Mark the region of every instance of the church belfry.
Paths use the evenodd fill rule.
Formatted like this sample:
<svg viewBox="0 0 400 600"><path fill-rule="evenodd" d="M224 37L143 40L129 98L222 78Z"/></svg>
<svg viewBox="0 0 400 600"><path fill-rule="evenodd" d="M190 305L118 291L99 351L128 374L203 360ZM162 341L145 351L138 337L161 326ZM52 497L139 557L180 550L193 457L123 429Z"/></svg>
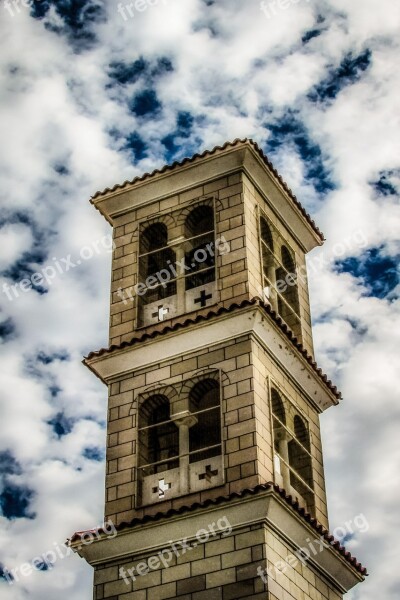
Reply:
<svg viewBox="0 0 400 600"><path fill-rule="evenodd" d="M105 529L91 545L81 546L76 535L70 545L94 567L94 599L104 600L235 600L241 598L280 600L337 600L364 577L365 569L329 536L319 414L339 402L340 394L314 361L305 255L323 242L323 235L257 145L250 140L237 140L93 195L92 202L113 227L115 246L112 267L109 347L92 353L83 361L108 387L105 519L114 523L119 534L110 540Z"/></svg>

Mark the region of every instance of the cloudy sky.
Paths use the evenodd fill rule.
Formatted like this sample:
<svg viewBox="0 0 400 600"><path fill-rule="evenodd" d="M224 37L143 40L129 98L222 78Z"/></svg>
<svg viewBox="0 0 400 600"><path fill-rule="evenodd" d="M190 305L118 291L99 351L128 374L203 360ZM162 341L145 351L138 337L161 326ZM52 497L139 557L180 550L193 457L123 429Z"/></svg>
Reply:
<svg viewBox="0 0 400 600"><path fill-rule="evenodd" d="M347 546L369 569L371 576L347 596L352 599L399 598L399 424L400 402L398 388L400 332L399 279L400 182L399 57L400 4L389 0L265 0L262 11L259 0L147 0L129 12L126 0L32 0L29 7L0 0L0 203L0 374L0 597L5 600L53 600L54 596L80 600L91 597L91 568L76 556L58 557L53 567L44 558L41 569L9 585L4 572L57 548L65 556L64 540L73 532L102 522L103 496L106 388L80 364L82 355L107 344L109 273L110 268L109 227L87 200L97 190L234 138L250 137L259 143L324 232L328 242L309 256L312 307L317 361L343 392L344 402L322 416L331 530L362 513L368 521L370 530L347 536ZM37 278L32 289L24 279L45 271L48 280Z"/></svg>

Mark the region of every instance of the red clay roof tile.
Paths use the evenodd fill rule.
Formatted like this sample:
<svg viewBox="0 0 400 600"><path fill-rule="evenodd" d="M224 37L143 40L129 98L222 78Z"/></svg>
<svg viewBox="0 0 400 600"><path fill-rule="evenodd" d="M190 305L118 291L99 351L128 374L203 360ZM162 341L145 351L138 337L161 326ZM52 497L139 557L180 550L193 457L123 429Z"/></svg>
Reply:
<svg viewBox="0 0 400 600"><path fill-rule="evenodd" d="M255 495L262 492L271 490L277 494L283 499L321 536L339 553L360 573L364 576L368 576L367 569L340 544L329 531L306 511L292 496L287 494L284 490L272 482L257 485L253 488L246 488L239 492L235 492L212 499L210 498L203 501L181 506L175 509L171 508L165 511L160 511L154 514L134 519L129 522L123 522L115 528L119 531L150 522L159 520L182 514L213 505L217 505L238 498L242 498L251 495ZM82 536L85 532L76 532L68 542L71 544ZM103 533L103 529L101 528L96 531ZM95 530L87 530L92 532Z"/></svg>
<svg viewBox="0 0 400 600"><path fill-rule="evenodd" d="M244 300L240 304L234 303L227 307L221 307L205 311L198 312L195 316L179 318L174 319L174 324L165 325L162 323L146 328L146 331L140 332L133 336L131 340L125 341L118 345L114 344L107 348L103 348L97 351L90 352L88 356L84 358L84 365L90 359L114 352L160 336L218 316L222 314L248 307L254 305L262 307L265 311L280 328L318 375L338 400L342 397L341 393L328 377L322 371L312 357L297 339L292 332L278 314L272 309L270 305L256 297L250 300Z"/></svg>

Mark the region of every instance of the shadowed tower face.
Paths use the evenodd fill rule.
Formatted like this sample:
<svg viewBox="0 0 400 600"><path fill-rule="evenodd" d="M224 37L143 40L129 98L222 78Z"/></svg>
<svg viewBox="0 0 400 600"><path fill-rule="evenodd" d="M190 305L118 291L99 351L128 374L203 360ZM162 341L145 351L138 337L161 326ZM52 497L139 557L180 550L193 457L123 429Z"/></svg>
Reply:
<svg viewBox="0 0 400 600"><path fill-rule="evenodd" d="M94 544L79 549L75 537L71 545L95 567L95 598L133 600L172 598L202 600L247 598L336 600L363 578L364 569L353 559L327 543L306 560L299 550L321 536L328 523L319 421L319 414L339 401L339 393L314 363L305 254L323 242L323 236L254 142L237 141L94 196L92 202L113 226L115 246L112 267L110 322L110 348L91 353L84 362L109 387L105 519L113 521L120 533L111 541L104 532ZM288 568L278 574L277 561L283 561ZM296 551L296 565L284 561Z"/></svg>

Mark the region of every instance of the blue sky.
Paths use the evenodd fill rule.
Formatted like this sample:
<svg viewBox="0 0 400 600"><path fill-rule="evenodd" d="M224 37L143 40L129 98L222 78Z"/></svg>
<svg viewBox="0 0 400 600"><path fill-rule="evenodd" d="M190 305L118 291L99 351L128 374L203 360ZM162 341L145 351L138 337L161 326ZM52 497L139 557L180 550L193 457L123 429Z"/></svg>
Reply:
<svg viewBox="0 0 400 600"><path fill-rule="evenodd" d="M101 523L103 502L106 390L81 364L82 355L107 344L110 253L107 238L110 228L87 201L96 191L237 137L250 137L258 142L326 235L326 244L309 256L311 301L317 360L343 392L344 402L321 417L330 515L332 530L362 512L369 521L369 531L352 535L347 548L369 567L371 577L347 596L353 600L396 599L400 585L395 551L400 520L397 504L400 492L398 431L400 411L398 387L400 331L399 281L400 175L399 71L398 67L400 6L388 0L302 0L262 11L258 0L161 0L130 16L125 1L75 0L32 0L30 8L0 1L0 204L0 380L0 596L6 600L51 600L60 592L72 600L91 597L91 569L80 559L71 555L9 585L1 576L5 568L14 568L62 544L72 532ZM49 275L25 291L11 286L43 270Z"/></svg>

